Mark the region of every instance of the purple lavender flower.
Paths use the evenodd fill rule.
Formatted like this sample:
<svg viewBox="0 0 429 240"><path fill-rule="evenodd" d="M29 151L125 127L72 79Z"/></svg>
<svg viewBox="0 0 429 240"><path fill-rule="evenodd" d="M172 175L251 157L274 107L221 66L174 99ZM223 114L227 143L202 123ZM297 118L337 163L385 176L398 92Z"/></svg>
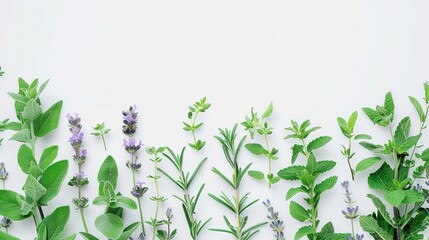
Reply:
<svg viewBox="0 0 429 240"><path fill-rule="evenodd" d="M142 141L140 140L138 144L134 138L129 138L128 140L124 139L123 140L123 145L122 145L128 153L133 154L138 151L141 147L142 145Z"/></svg>
<svg viewBox="0 0 429 240"><path fill-rule="evenodd" d="M422 192L423 190L423 186L421 184L417 183L416 186L413 187L413 189L419 192Z"/></svg>
<svg viewBox="0 0 429 240"><path fill-rule="evenodd" d="M13 222L9 219L5 217L3 217L0 221L0 226L6 229L9 228L12 223Z"/></svg>
<svg viewBox="0 0 429 240"><path fill-rule="evenodd" d="M6 180L8 176L8 172L6 170L5 166L3 162L1 162L0 165L0 180L6 181L4 180Z"/></svg>
<svg viewBox="0 0 429 240"><path fill-rule="evenodd" d="M138 240L144 240L145 239L145 235L144 237L143 233L140 233L140 234L137 239ZM129 237L129 240L135 240L131 237Z"/></svg>
<svg viewBox="0 0 429 240"><path fill-rule="evenodd" d="M361 240L365 237L364 236L363 234L358 235L360 234L356 234L355 238L354 238L351 236L347 236L347 240Z"/></svg>
<svg viewBox="0 0 429 240"><path fill-rule="evenodd" d="M267 207L268 212L271 213L266 217L271 221L270 223L270 227L275 234L274 235L276 240L283 240L285 239L283 231L284 229L284 225L283 221L279 219L279 212L275 212L268 198L263 204Z"/></svg>
<svg viewBox="0 0 429 240"><path fill-rule="evenodd" d="M74 152L73 159L79 166L83 164L85 162L86 158L87 150L85 149L81 149L83 141L84 135L84 133L80 131L82 127L81 123L81 119L77 113L75 113L72 117L70 113L66 115L68 120L69 125L69 129L72 134L68 141L71 145L73 148Z"/></svg>
<svg viewBox="0 0 429 240"><path fill-rule="evenodd" d="M131 193L134 197L139 198L141 198L148 189L149 188L145 187L144 186L145 183L142 181L137 181L136 185L135 186L132 190Z"/></svg>
<svg viewBox="0 0 429 240"><path fill-rule="evenodd" d="M346 211L342 210L342 212L348 220L349 219L353 219L357 217L358 206L354 207L347 207Z"/></svg>
<svg viewBox="0 0 429 240"><path fill-rule="evenodd" d="M81 180L85 178L85 176L84 172L81 171L81 172L75 174L75 176L77 180Z"/></svg>
<svg viewBox="0 0 429 240"><path fill-rule="evenodd" d="M135 105L131 106L130 106L128 110L122 112L123 118L123 125L122 130L124 134L131 137L132 136L133 136L137 129L137 118L138 112L136 111L137 109Z"/></svg>

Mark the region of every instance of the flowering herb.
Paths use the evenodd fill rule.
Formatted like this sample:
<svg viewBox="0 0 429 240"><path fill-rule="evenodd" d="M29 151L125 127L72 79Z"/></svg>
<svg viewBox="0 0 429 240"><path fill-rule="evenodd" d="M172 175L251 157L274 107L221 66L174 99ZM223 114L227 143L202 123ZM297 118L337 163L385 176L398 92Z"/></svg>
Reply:
<svg viewBox="0 0 429 240"><path fill-rule="evenodd" d="M305 201L311 206L307 209L295 201L291 201L290 206L290 213L295 219L301 222L309 222L310 224L299 229L295 235L295 239L300 239L304 237L315 240L319 238L324 239L341 238L345 238L347 234L338 233L334 233L332 223L327 223L318 233L318 227L320 220L318 220L318 205L322 193L333 188L337 181L337 176L331 176L318 183L317 179L321 174L331 170L335 167L336 162L328 160L317 161L314 152L324 146L331 141L331 137L327 136L323 136L315 138L307 144L307 139L310 134L321 127L315 127L309 128L311 124L309 120L305 121L300 125L295 121L291 120L291 126L285 129L292 133L288 135L284 139L297 139L300 144L295 144L292 148L292 166L283 169L278 172L278 175L285 180L299 180L302 186L289 189L286 195L286 200L288 200L298 193L302 193L306 194ZM296 161L299 155L303 155L306 161L306 165L295 165Z"/></svg>
<svg viewBox="0 0 429 240"><path fill-rule="evenodd" d="M279 212L274 211L274 209L271 205L270 201L268 199L263 203L267 208L268 213L269 211L269 215L266 217L271 221L270 223L270 227L275 234L274 235L276 240L285 240L284 233L283 234L284 226L283 221L279 219Z"/></svg>
<svg viewBox="0 0 429 240"><path fill-rule="evenodd" d="M166 212L166 219L163 224L167 225L167 230L158 230L157 233L157 238L160 240L172 240L175 236L177 234L177 230L176 229L172 230L171 229L173 215L172 213L172 209L170 208L168 208Z"/></svg>
<svg viewBox="0 0 429 240"><path fill-rule="evenodd" d="M228 163L233 170L232 179L229 179L215 167L211 169L215 173L229 185L234 189L234 196L231 198L227 196L224 192L218 197L212 194L208 195L217 202L231 211L235 216L236 225L232 226L231 221L225 216L223 216L228 229L211 229L211 230L230 234L238 240L250 240L255 234L259 232L258 228L266 224L266 222L259 223L248 228L245 227L248 220L248 216L243 216L243 212L259 200L253 200L249 203L247 203L250 193L248 193L241 197L239 191L241 182L244 176L252 164L248 164L243 170L238 163L238 155L245 139L243 136L235 148L237 134L236 133L237 123L231 131L227 129L224 130L220 129L220 135L215 137L220 143Z"/></svg>
<svg viewBox="0 0 429 240"><path fill-rule="evenodd" d="M191 237L194 240L198 239L198 235L211 219L211 218L203 222L196 218L196 209L199 199L204 188L205 184L202 184L199 188L197 195L191 197L189 193L190 186L204 163L207 161L207 157L200 161L196 168L191 175L183 169L184 156L185 148L183 148L180 154L175 154L170 148L166 147L167 153L163 153L164 157L166 157L173 165L179 174L179 178L175 179L169 174L163 170L159 169L160 172L170 180L183 191L183 197L173 195L182 202L182 206L184 213L188 226Z"/></svg>
<svg viewBox="0 0 429 240"><path fill-rule="evenodd" d="M420 104L414 97L410 97L410 101L416 109L420 120L418 135L410 135L411 123L410 117L404 117L397 126L395 132L393 132L393 126L395 105L390 91L385 96L384 104L375 108L363 108L364 112L373 123L387 129L390 135L387 143L382 145L366 142L360 142L361 145L375 154L385 156L386 160L377 171L369 175L368 180L368 184L371 189L379 190L384 193L384 199L393 209L393 218L391 217L382 200L371 194L368 195L377 209L372 215L362 216L359 219L362 229L370 234L375 238L390 239L422 239L424 231L429 224L429 218L427 214L427 209L422 207L429 195L428 190L419 187L413 188L415 178L420 178L425 170L423 167L428 165L429 157L429 149L424 150L421 154L415 154L416 149L420 147L419 143L425 124L427 116L429 99L429 86L427 82L424 85L425 95L424 99L426 106L426 111L423 110ZM418 157L423 160L423 164L414 170L412 176L408 173L416 166ZM393 168L391 166L388 162L392 162Z"/></svg>
<svg viewBox="0 0 429 240"><path fill-rule="evenodd" d="M142 141L137 142L135 138L133 137L138 127L137 124L137 115L138 117L137 107L134 105L123 111L122 110L123 122L122 131L128 138L123 140L123 146L130 155L130 160L128 160L126 165L132 173L132 177L134 189L133 191L138 188L136 180L136 172L141 168L141 164L138 162L138 158L137 153L142 146ZM140 218L140 224L143 236L146 237L145 227L144 223L145 223L142 210L141 203L141 198L143 194L148 190L145 188L141 195L133 195L137 200Z"/></svg>
<svg viewBox="0 0 429 240"><path fill-rule="evenodd" d="M108 239L128 239L139 226L139 222L135 222L124 228L124 222L122 218L123 208L132 209L137 209L137 204L130 198L123 196L118 192L116 190L118 175L118 170L116 162L112 156L108 156L101 165L98 175L99 187L99 195L93 201L93 205L106 206L106 209L104 213L96 218L95 223L96 228ZM133 189L132 194L137 197L143 195L147 190L143 182L137 182ZM82 232L80 234L87 240L99 239L88 233Z"/></svg>
<svg viewBox="0 0 429 240"><path fill-rule="evenodd" d="M265 143L265 147L258 143L250 143L245 145L246 149L252 153L256 155L265 155L268 159L268 172L266 175L266 182L271 189L271 185L280 182L281 178L273 175L272 170L272 160L276 160L279 158L275 155L279 152L276 148L270 148L268 140L268 136L272 134L272 127L269 126L265 119L272 115L273 110L273 106L271 102L270 104L260 118L259 118L257 113L253 112L253 107L251 111L251 116L246 116L246 120L241 123L245 128L246 131L249 131L251 137L253 140L256 132L264 138ZM251 170L247 173L252 177L259 180L265 180L265 174L260 171Z"/></svg>
<svg viewBox="0 0 429 240"><path fill-rule="evenodd" d="M149 221L146 222L151 225L153 227L153 231L152 240L154 240L157 234L157 228L165 223L165 221L158 220L158 216L159 208L161 202L164 202L168 199L164 198L166 197L160 196L158 182L158 180L162 177L158 175L158 165L162 160L162 158L158 155L162 154L165 149L164 147L158 147L160 148L153 147L149 147L151 148L146 148L146 152L150 155L154 157L150 159L154 164L154 175L149 175L148 178L153 179L155 184L156 195L151 197L150 199L156 203L155 213L153 218Z"/></svg>
<svg viewBox="0 0 429 240"><path fill-rule="evenodd" d="M58 152L58 146L52 146L45 149L39 159L36 155L36 147L37 139L47 135L57 128L62 106L62 101L58 101L45 111L43 111L40 96L48 83L47 81L39 85L39 81L36 79L30 84L20 78L19 81L19 89L17 93L8 93L15 101L15 110L18 121L14 122L2 122L2 130L11 130L16 132L10 139L23 143L19 149L18 154L18 164L23 172L27 175L25 183L23 187L24 196L14 191L0 190L0 210L0 214L14 221L19 221L27 218L32 217L37 227L37 234L39 239L51 239L62 238L62 233L68 220L70 211L69 206L58 207L48 216L44 216L42 206L47 206L49 202L57 195L68 171L68 160L54 162ZM46 230L54 226L56 227L56 232Z"/></svg>
<svg viewBox="0 0 429 240"><path fill-rule="evenodd" d="M205 145L205 141L200 140L196 138L195 133L195 131L203 125L203 122L197 123L196 124L197 117L199 113L202 113L209 109L211 105L210 103L206 103L206 97L203 97L201 100L188 107L189 109L188 115L189 123L183 122L184 126L183 129L186 131L190 131L192 134L194 143L189 143L189 146L194 149L198 151L202 149Z"/></svg>
<svg viewBox="0 0 429 240"><path fill-rule="evenodd" d="M354 207L353 206L354 202L351 197L352 193L349 189L349 182L345 180L342 184L342 185L345 190L345 202L348 205L345 211L344 209L342 212L345 217L345 218L350 219L351 225L351 233L348 237L347 235L347 240L359 240L363 239L363 234L356 234L355 236L354 219L356 219L359 215L357 214L358 208L358 206Z"/></svg>
<svg viewBox="0 0 429 240"><path fill-rule="evenodd" d="M89 182L88 178L87 178L82 170L82 166L85 162L87 153L87 150L82 148L83 146L83 141L84 133L80 131L82 127L81 123L81 119L77 113L73 115L67 113L67 117L69 129L72 135L70 137L68 141L73 149L73 158L74 162L78 165L78 173L75 174L72 179L69 180L68 185L77 187L78 196L72 200L72 201L76 208L80 213L83 226L86 233L88 233L88 229L85 218L84 212L84 208L88 207L89 198L82 196L82 187L86 186Z"/></svg>
<svg viewBox="0 0 429 240"><path fill-rule="evenodd" d="M1 162L0 165L0 180L2 180L3 191L4 190L6 190L5 186L5 182L8 176L8 173L3 162ZM6 217L2 217L0 221L0 228L4 228L6 233L8 233L8 229L12 223L12 221Z"/></svg>
<svg viewBox="0 0 429 240"><path fill-rule="evenodd" d="M105 139L105 135L109 133L112 130L110 129L105 129L105 124L104 122L102 123L97 123L95 127L93 127L94 132L91 133L91 135L97 136L101 136L103 143L105 151L106 149L107 151L107 147Z"/></svg>
<svg viewBox="0 0 429 240"><path fill-rule="evenodd" d="M343 150L341 151L342 155L347 159L348 164L352 179L354 182L356 172L365 170L381 160L379 157L370 157L365 159L361 161L357 164L356 169L353 169L350 161L356 153L352 151L352 147L353 141L369 140L373 139L369 135L365 134L354 134L354 128L359 114L355 110L351 115L347 121L340 117L337 118L337 122L343 134L348 140L348 145L346 146L342 145Z"/></svg>

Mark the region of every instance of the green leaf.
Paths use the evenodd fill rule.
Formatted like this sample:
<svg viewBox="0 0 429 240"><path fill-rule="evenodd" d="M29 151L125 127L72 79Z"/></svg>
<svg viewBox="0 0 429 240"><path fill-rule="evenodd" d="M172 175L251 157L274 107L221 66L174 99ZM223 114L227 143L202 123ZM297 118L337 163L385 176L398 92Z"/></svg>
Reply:
<svg viewBox="0 0 429 240"><path fill-rule="evenodd" d="M314 229L311 225L309 226L304 226L298 229L298 230L295 235L294 240L298 240L304 237L306 237L306 236L314 233Z"/></svg>
<svg viewBox="0 0 429 240"><path fill-rule="evenodd" d="M0 231L0 239L5 240L19 240L21 239L12 236L7 233L6 233L2 231Z"/></svg>
<svg viewBox="0 0 429 240"><path fill-rule="evenodd" d="M301 153L303 150L303 145L301 145L295 144L292 148L292 156L291 161L292 165L296 163L295 162L300 152Z"/></svg>
<svg viewBox="0 0 429 240"><path fill-rule="evenodd" d="M422 153L420 157L423 161L428 162L429 160L429 148L425 149Z"/></svg>
<svg viewBox="0 0 429 240"><path fill-rule="evenodd" d="M384 107L390 114L393 114L394 112L394 103L392 95L393 94L389 91L385 96Z"/></svg>
<svg viewBox="0 0 429 240"><path fill-rule="evenodd" d="M260 180L264 179L264 173L263 173L259 171L255 171L251 170L252 171L248 171L248 174L253 178Z"/></svg>
<svg viewBox="0 0 429 240"><path fill-rule="evenodd" d="M409 96L409 99L412 104L416 110L418 114L420 121L421 122L425 122L426 120L426 116L424 111L421 105L416 98L415 98L411 96Z"/></svg>
<svg viewBox="0 0 429 240"><path fill-rule="evenodd" d="M417 145L418 142L422 134L418 134L418 135L407 138L407 140L403 143L396 149L399 154L405 153L410 149L416 145Z"/></svg>
<svg viewBox="0 0 429 240"><path fill-rule="evenodd" d="M405 190L399 189L388 192L384 196L385 200L390 204L395 207L398 207L404 199L406 195L404 191Z"/></svg>
<svg viewBox="0 0 429 240"><path fill-rule="evenodd" d="M140 223L139 222L135 222L131 224L124 229L121 235L118 239L119 240L128 240L129 238L138 227Z"/></svg>
<svg viewBox="0 0 429 240"><path fill-rule="evenodd" d="M10 139L11 140L13 140L24 143L30 143L31 141L31 135L29 130L27 129L22 129L13 135Z"/></svg>
<svg viewBox="0 0 429 240"><path fill-rule="evenodd" d="M42 170L44 170L54 161L57 156L58 152L58 146L55 145L47 148L44 150L41 156L39 165Z"/></svg>
<svg viewBox="0 0 429 240"><path fill-rule="evenodd" d="M324 146L329 142L333 139L332 138L328 136L323 136L319 137L310 142L307 147L307 152L309 152L309 153L316 149L320 148Z"/></svg>
<svg viewBox="0 0 429 240"><path fill-rule="evenodd" d="M247 144L246 143L245 148L248 150L252 153L256 155L259 155L267 153L267 150L266 150L262 147L263 146L257 143L249 143L251 144Z"/></svg>
<svg viewBox="0 0 429 240"><path fill-rule="evenodd" d="M409 189L411 190L404 190L405 196L405 197L402 201L402 203L407 204L411 204L419 202L424 202L425 200L425 198L422 193L419 192L413 189Z"/></svg>
<svg viewBox="0 0 429 240"><path fill-rule="evenodd" d="M137 209L137 204L130 198L121 196L117 196L117 205L120 207L131 209Z"/></svg>
<svg viewBox="0 0 429 240"><path fill-rule="evenodd" d="M104 182L109 181L113 186L115 190L116 188L117 181L118 175L118 170L117 165L115 159L111 156L109 155L104 161L101 166L98 174L99 188L99 195L104 195L103 186L104 188Z"/></svg>
<svg viewBox="0 0 429 240"><path fill-rule="evenodd" d="M121 218L116 215L109 213L101 215L100 216L96 218L95 223L96 228L106 237L110 239L116 239L120 237L122 233L123 227L123 221Z"/></svg>
<svg viewBox="0 0 429 240"><path fill-rule="evenodd" d="M272 114L273 110L273 106L272 102L271 102L263 114L262 117L264 119L268 117Z"/></svg>
<svg viewBox="0 0 429 240"><path fill-rule="evenodd" d="M88 233L84 232L80 232L80 233L85 240L99 240L98 238Z"/></svg>
<svg viewBox="0 0 429 240"><path fill-rule="evenodd" d="M40 184L33 176L29 175L23 187L26 197L26 201L29 203L36 203L46 192L46 190L43 185Z"/></svg>
<svg viewBox="0 0 429 240"><path fill-rule="evenodd" d="M394 139L396 144L399 145L403 144L405 142L409 135L411 124L410 118L408 117L404 117L399 123L397 127L394 135Z"/></svg>
<svg viewBox="0 0 429 240"><path fill-rule="evenodd" d="M308 211L299 204L294 201L291 201L290 204L290 212L291 216L295 218L297 220L301 222L303 222L309 219L310 219L310 217Z"/></svg>
<svg viewBox="0 0 429 240"><path fill-rule="evenodd" d="M377 153L382 153L380 152L384 151L384 147L381 145L374 144L364 141L363 141L359 143L361 146L372 152Z"/></svg>
<svg viewBox="0 0 429 240"><path fill-rule="evenodd" d="M348 124L348 128L350 131L350 133L352 133L354 129L358 116L358 112L356 111L354 111L349 118L348 121L347 126Z"/></svg>
<svg viewBox="0 0 429 240"><path fill-rule="evenodd" d="M290 188L286 194L286 201L288 201L290 199L298 193L305 193L307 192L304 187L297 187L293 188Z"/></svg>
<svg viewBox="0 0 429 240"><path fill-rule="evenodd" d="M98 196L93 200L93 204L96 205L108 205L108 203L105 197L103 196Z"/></svg>
<svg viewBox="0 0 429 240"><path fill-rule="evenodd" d="M303 170L305 170L305 167L303 166L290 166L279 171L278 174L279 177L286 180L296 180L300 179L297 177L300 176Z"/></svg>
<svg viewBox="0 0 429 240"><path fill-rule="evenodd" d="M366 108L361 108L368 117L374 124L383 125L381 124L385 125L382 122L383 120L380 114L376 111L370 108L364 107Z"/></svg>
<svg viewBox="0 0 429 240"><path fill-rule="evenodd" d="M333 169L336 165L336 162L331 160L324 160L316 162L314 173L316 176L316 174L320 174L328 171Z"/></svg>
<svg viewBox="0 0 429 240"><path fill-rule="evenodd" d="M381 190L385 192L389 192L395 189L395 187L392 181L393 177L393 171L390 166L386 163L382 163L384 164L375 172L369 175L368 180L368 184L371 189L376 189Z"/></svg>
<svg viewBox="0 0 429 240"><path fill-rule="evenodd" d="M342 117L338 117L337 120L337 122L343 134L348 137L351 133L352 132L349 128L348 124Z"/></svg>
<svg viewBox="0 0 429 240"><path fill-rule="evenodd" d="M374 205L380 213L386 222L390 224L393 227L395 227L390 217L389 213L386 209L386 207L379 198L374 195L370 194L368 194L367 197L371 199Z"/></svg>
<svg viewBox="0 0 429 240"><path fill-rule="evenodd" d="M110 201L109 202L113 199L116 199L116 196L113 185L108 181L106 181L105 183L104 181L103 194L106 200Z"/></svg>
<svg viewBox="0 0 429 240"><path fill-rule="evenodd" d="M373 138L369 135L365 134L357 134L354 138L354 140L370 140Z"/></svg>
<svg viewBox="0 0 429 240"><path fill-rule="evenodd" d="M53 199L59 192L62 184L67 174L69 163L68 165L68 160L63 160L55 163L49 166L44 172L40 180L40 184L44 186L45 187L47 191L39 201L40 206L41 205L47 205L49 201Z"/></svg>
<svg viewBox="0 0 429 240"><path fill-rule="evenodd" d="M356 167L356 172L363 171L369 168L381 160L381 158L379 157L369 157L359 162Z"/></svg>
<svg viewBox="0 0 429 240"><path fill-rule="evenodd" d="M39 224L39 226L44 225L46 226L48 235L47 239L58 239L61 237L70 215L70 210L69 206L63 206L57 208Z"/></svg>
<svg viewBox="0 0 429 240"><path fill-rule="evenodd" d="M76 238L76 233L73 234L67 237L60 239L63 240L75 240Z"/></svg>
<svg viewBox="0 0 429 240"><path fill-rule="evenodd" d="M336 176L332 176L324 180L315 186L314 191L317 193L321 193L330 189L334 187L337 181L338 177Z"/></svg>
<svg viewBox="0 0 429 240"><path fill-rule="evenodd" d="M393 240L393 236L389 233L379 226L377 220L372 217L368 216L362 216L359 218L359 222L363 230L371 234L376 234L383 240Z"/></svg>
<svg viewBox="0 0 429 240"><path fill-rule="evenodd" d="M18 198L23 199L24 197L15 192L8 190L0 190L0 215L4 216L14 221L18 221L26 218L30 216L28 215L24 215L20 214L21 206L19 200L18 202Z"/></svg>
<svg viewBox="0 0 429 240"><path fill-rule="evenodd" d="M35 120L34 125L35 129L34 130L36 136L38 137L42 137L46 135L58 127L59 120L62 107L62 101L58 101L58 102L54 104L47 110L43 113Z"/></svg>
<svg viewBox="0 0 429 240"><path fill-rule="evenodd" d="M35 99L30 99L27 103L23 110L22 115L22 117L26 120L31 122L32 121L36 119L41 113L41 108L39 104L37 103Z"/></svg>
<svg viewBox="0 0 429 240"><path fill-rule="evenodd" d="M22 144L18 151L18 157L17 155L18 160L18 164L23 172L27 174L31 173L30 172L29 170L33 163L34 166L38 164L37 163L33 155L32 151L27 145L23 144Z"/></svg>

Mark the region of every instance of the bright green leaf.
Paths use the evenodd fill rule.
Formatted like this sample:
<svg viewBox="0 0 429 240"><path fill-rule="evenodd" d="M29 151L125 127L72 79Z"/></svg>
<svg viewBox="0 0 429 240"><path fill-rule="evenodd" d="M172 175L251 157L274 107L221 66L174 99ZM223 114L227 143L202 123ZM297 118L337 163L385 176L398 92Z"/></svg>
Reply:
<svg viewBox="0 0 429 240"><path fill-rule="evenodd" d="M96 218L95 223L96 228L106 237L110 239L115 239L119 238L122 233L123 227L123 220L119 217L116 215L109 213L101 215L100 216Z"/></svg>
<svg viewBox="0 0 429 240"><path fill-rule="evenodd" d="M36 136L38 137L42 137L46 135L58 127L59 120L62 107L62 101L58 101L58 102L52 105L49 109L44 112L35 120L34 125L35 129L34 130Z"/></svg>
<svg viewBox="0 0 429 240"><path fill-rule="evenodd" d="M363 171L369 168L381 160L381 158L379 157L369 157L359 162L356 167L356 172Z"/></svg>
<svg viewBox="0 0 429 240"><path fill-rule="evenodd" d="M27 145L23 144L22 144L18 151L18 157L17 155L18 160L18 164L23 172L27 174L31 173L30 172L31 163L33 163L33 165L37 165L37 163L33 155L32 151Z"/></svg>
<svg viewBox="0 0 429 240"><path fill-rule="evenodd" d="M40 183L45 187L47 191L39 201L39 204L43 205L47 205L49 201L53 199L59 192L62 184L67 174L69 163L68 165L68 160L63 160L55 163L51 165L44 171L42 176L40 180Z"/></svg>
<svg viewBox="0 0 429 240"><path fill-rule="evenodd" d="M294 201L291 201L290 204L290 212L291 216L295 218L297 220L301 222L303 222L309 219L310 217L308 211L299 204Z"/></svg>

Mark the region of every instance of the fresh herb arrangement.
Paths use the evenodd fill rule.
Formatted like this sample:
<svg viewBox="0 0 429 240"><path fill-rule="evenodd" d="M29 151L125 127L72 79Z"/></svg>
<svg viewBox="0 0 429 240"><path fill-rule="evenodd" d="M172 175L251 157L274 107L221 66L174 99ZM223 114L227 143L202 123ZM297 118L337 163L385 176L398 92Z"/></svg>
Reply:
<svg viewBox="0 0 429 240"><path fill-rule="evenodd" d="M143 237L146 237L145 225L141 203L141 199L148 189L147 187L143 187L143 181L136 181L136 172L141 168L141 164L138 162L138 158L137 153L142 146L141 139L138 143L134 137L133 137L136 132L137 128L137 116L138 114L136 106L129 106L128 110L122 111L123 119L122 133L126 135L127 139L123 139L123 146L130 155L130 160L127 161L126 165L130 170L132 174L133 188L131 193L136 199L138 204L138 208L140 217L140 224L142 232Z"/></svg>
<svg viewBox="0 0 429 240"><path fill-rule="evenodd" d="M107 150L106 140L105 139L105 135L106 135L112 130L110 129L105 129L105 124L104 122L102 123L97 123L95 127L93 127L94 132L91 133L91 135L93 135L97 137L101 136L103 144L105 150Z"/></svg>
<svg viewBox="0 0 429 240"><path fill-rule="evenodd" d="M89 181L82 169L82 166L85 162L86 158L87 150L82 148L83 144L84 133L80 131L82 127L81 123L81 119L78 114L73 115L67 114L69 129L72 134L68 141L72 147L74 152L73 158L74 162L78 165L78 172L69 181L68 185L77 187L78 191L78 195L77 198L73 198L73 203L80 213L83 226L86 233L88 233L88 229L84 213L84 209L88 207L88 203L89 199L83 196L82 195L82 187L86 186L89 182Z"/></svg>
<svg viewBox="0 0 429 240"><path fill-rule="evenodd" d="M197 123L196 121L199 114L199 113L203 113L207 111L210 108L211 104L206 102L206 97L203 97L201 100L188 107L189 108L188 117L189 123L183 122L184 127L183 128L184 130L192 133L193 139L193 143L189 143L188 145L192 148L198 151L202 149L205 145L205 141L196 138L195 131L200 128L203 124L203 122Z"/></svg>
<svg viewBox="0 0 429 240"><path fill-rule="evenodd" d="M271 204L270 200L267 199L267 200L262 203L267 207L268 214L267 217L270 221L270 227L275 234L274 233L275 240L285 240L284 232L284 225L283 221L279 219L279 212L276 212Z"/></svg>
<svg viewBox="0 0 429 240"><path fill-rule="evenodd" d="M237 135L236 131L237 123L232 130L224 129L226 130L219 129L220 135L214 137L220 142L226 159L233 171L231 179L227 177L220 171L213 166L212 171L228 184L234 191L234 195L230 198L223 192L219 197L209 193L209 196L221 205L225 207L233 213L236 221L229 220L225 215L223 217L228 229L210 229L214 231L228 233L238 240L249 240L258 233L260 227L266 224L266 222L259 223L250 227L246 228L249 217L244 215L244 211L260 200L258 199L248 201L250 193L241 196L239 191L241 182L243 178L252 164L250 163L244 168L240 167L238 161L238 157L242 147L245 137L242 137L237 144L236 139ZM232 226L231 222L236 222L236 224Z"/></svg>
<svg viewBox="0 0 429 240"><path fill-rule="evenodd" d="M336 162L329 160L325 160L317 161L314 152L324 146L331 141L331 137L327 136L320 136L307 143L307 139L309 135L321 127L310 127L311 123L307 120L300 124L292 120L291 126L285 129L291 133L284 138L287 139L295 139L300 142L292 147L292 166L284 168L278 172L278 176L285 180L292 181L299 180L302 186L289 189L286 195L286 200L290 199L298 193L302 193L306 195L305 201L309 206L309 210L295 201L290 201L290 213L292 217L301 222L307 222L310 224L300 228L296 233L295 239L299 239L306 237L313 240L320 239L334 239L345 238L347 234L334 233L332 225L330 222L323 227L319 233L318 228L320 220L318 218L318 205L322 193L333 188L337 181L337 176L332 176L327 178L322 181L316 181L321 174L331 170L335 167ZM295 165L296 161L301 154L306 161L306 165Z"/></svg>
<svg viewBox="0 0 429 240"><path fill-rule="evenodd" d="M342 149L341 154L346 158L352 179L354 182L356 172L365 170L373 164L381 159L378 157L370 157L365 159L361 161L356 165L356 169L352 168L351 160L355 154L352 150L352 145L354 141L371 140L371 136L364 134L355 134L354 131L355 126L358 116L358 111L354 111L350 116L347 121L341 117L337 117L337 122L344 136L348 139L348 143L346 146L342 145L343 151Z"/></svg>
<svg viewBox="0 0 429 240"><path fill-rule="evenodd" d="M181 202L184 213L188 226L190 235L193 240L198 239L198 236L211 219L211 218L205 221L198 220L196 217L196 208L200 197L206 184L202 184L199 188L198 193L194 196L190 196L190 188L196 176L205 162L206 162L207 158L201 160L191 175L183 169L185 146L179 154L175 154L170 148L166 147L167 153L162 154L172 163L174 167L177 171L179 175L178 179L174 179L170 174L160 168L159 171L183 191L183 198L176 195L172 195L176 198Z"/></svg>
<svg viewBox="0 0 429 240"><path fill-rule="evenodd" d="M255 132L264 137L265 147L258 143L250 143L245 145L246 149L252 153L256 155L263 155L267 157L268 161L268 172L269 173L265 174L261 171L251 170L247 173L252 177L259 180L264 180L266 174L266 181L270 189L272 184L278 183L281 179L280 177L276 176L272 173L272 160L276 160L279 158L275 155L278 153L278 149L274 148L270 148L268 136L272 134L272 126L271 128L265 120L272 114L273 110L273 105L271 102L265 111L260 118L259 118L257 113L251 110L251 116L246 116L245 121L241 123L249 133L251 138L254 140Z"/></svg>
<svg viewBox="0 0 429 240"><path fill-rule="evenodd" d="M367 107L362 109L370 120L375 124L385 128L389 136L389 140L386 144L382 145L366 142L361 142L361 145L375 154L383 156L385 160L378 170L370 174L368 178L368 184L371 189L382 191L384 200L393 210L393 218L390 214L382 200L371 194L367 194L377 209L377 211L367 216L361 216L359 220L363 230L367 232L376 239L423 239L423 232L427 227L429 223L428 209L423 207L423 205L429 197L428 189L423 189L420 184L414 185L416 179L421 179L424 172L428 178L429 169L427 168L429 159L429 148L419 153L415 152L423 146L418 143L426 126L429 98L429 86L427 82L424 85L425 95L424 97L425 111L414 97L410 97L410 101L416 109L420 121L417 135L411 135L411 122L410 117L406 116L398 123L395 130L393 125L395 106L391 92L388 92L385 96L384 104L373 109Z"/></svg>
<svg viewBox="0 0 429 240"><path fill-rule="evenodd" d="M158 164L163 160L160 156L163 152L165 149L165 147L158 147L160 148L153 147L149 147L151 148L146 148L146 152L150 155L154 157L150 159L154 164L154 173L153 175L149 175L148 178L153 179L153 180L155 184L156 195L151 197L150 199L155 202L156 206L154 215L149 222L148 220L147 223L153 227L153 231L152 240L154 240L156 236L160 234L165 238L166 238L170 235L166 234L164 236L164 231L159 230L161 231L157 235L157 228L163 225L169 221L158 220L158 215L159 211L160 203L164 202L168 199L160 195L159 191L159 187L158 180L162 177L158 175Z"/></svg>
<svg viewBox="0 0 429 240"><path fill-rule="evenodd" d="M39 81L36 79L30 84L20 78L18 82L19 86L18 93L8 93L15 101L15 107L17 122L9 122L2 125L2 130L12 130L17 132L10 139L16 141L23 143L18 152L18 165L26 176L26 180L23 187L24 195L8 190L0 189L0 214L14 221L19 221L32 217L36 226L36 232L38 239L48 239L65 238L62 234L68 220L70 212L70 207L66 206L58 207L49 215L45 217L43 209L59 192L68 170L68 160L63 160L54 162L58 152L58 146L52 146L45 149L40 157L36 156L37 139L47 135L57 128L60 116L62 105L62 101L58 101L45 111L43 111L40 96L48 83L47 81L39 85ZM75 239L75 234L66 238L67 239ZM9 240L15 238L8 236Z"/></svg>

